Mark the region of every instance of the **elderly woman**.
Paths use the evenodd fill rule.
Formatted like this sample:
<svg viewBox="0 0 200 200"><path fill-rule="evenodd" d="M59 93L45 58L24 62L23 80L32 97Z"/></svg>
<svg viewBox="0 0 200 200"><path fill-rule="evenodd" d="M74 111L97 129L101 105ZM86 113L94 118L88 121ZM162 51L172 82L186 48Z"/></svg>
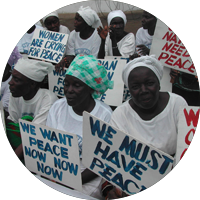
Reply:
<svg viewBox="0 0 200 200"><path fill-rule="evenodd" d="M106 56L120 56L128 58L131 55L135 52L135 37L133 33L129 33L125 31L124 30L125 26L127 22L126 15L120 10L110 11L107 18L108 26L109 27L105 26L104 29L101 27L98 28L98 32L101 38L101 44L98 55L98 58L102 58L102 59Z"/></svg>
<svg viewBox="0 0 200 200"><path fill-rule="evenodd" d="M61 33L70 34L70 32L68 28L66 26L60 25L59 17L57 12L55 11L47 15L43 18L43 22L45 26L45 29L50 31L57 32Z"/></svg>
<svg viewBox="0 0 200 200"><path fill-rule="evenodd" d="M102 95L107 89L111 89L113 86L113 82L108 80L107 76L107 72L105 68L99 64L97 59L91 55L77 55L71 64L66 73L64 84L64 88L65 98L59 99L51 108L48 116L46 125L50 127L76 134L78 136L79 150L81 154L82 148L82 134L83 112L86 111L106 122L110 121L112 111L110 107L102 102L96 99ZM81 168L82 174L83 192L94 197L98 199L102 199L100 192L100 186L101 178L96 175L89 170L82 166Z"/></svg>
<svg viewBox="0 0 200 200"><path fill-rule="evenodd" d="M129 88L132 98L124 103L115 110L112 115L111 119L110 124L114 126L137 139L145 143L153 146L172 156L176 153L176 149L178 128L178 124L179 118L178 119L179 110L180 106L187 106L186 101L182 97L172 93L168 92L160 92L160 81L162 77L163 73L163 67L157 59L153 56L143 56L133 60L128 63L123 70L122 77L125 85ZM124 193L117 191L115 188L105 194L111 199L118 198L126 196Z"/></svg>

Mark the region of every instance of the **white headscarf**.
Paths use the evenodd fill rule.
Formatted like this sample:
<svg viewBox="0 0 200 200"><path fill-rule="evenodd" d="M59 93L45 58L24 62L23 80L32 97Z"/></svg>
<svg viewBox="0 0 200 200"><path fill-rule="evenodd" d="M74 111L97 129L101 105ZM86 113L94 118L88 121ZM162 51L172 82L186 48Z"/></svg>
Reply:
<svg viewBox="0 0 200 200"><path fill-rule="evenodd" d="M96 12L93 10L88 6L84 8L82 5L77 12L84 20L88 25L93 27L94 28L99 28L97 27L102 26L101 20L100 19Z"/></svg>
<svg viewBox="0 0 200 200"><path fill-rule="evenodd" d="M142 56L131 61L127 63L122 72L122 78L124 83L128 88L128 78L130 73L134 68L139 67L146 67L150 69L154 72L157 77L160 83L160 81L163 75L163 67L161 63L156 59L155 55L150 55L152 56Z"/></svg>
<svg viewBox="0 0 200 200"><path fill-rule="evenodd" d="M49 17L54 16L58 18L59 20L59 17L57 11L53 11L55 12L50 13L43 18L43 23L45 23L45 20Z"/></svg>
<svg viewBox="0 0 200 200"><path fill-rule="evenodd" d="M124 21L124 26L127 22L127 19L125 13L124 15L123 11L119 10L115 10L113 11L112 11L109 13L107 18L108 26L110 26L110 22L111 22L113 18L117 17L121 17Z"/></svg>
<svg viewBox="0 0 200 200"><path fill-rule="evenodd" d="M14 69L22 74L28 78L37 82L42 82L44 78L48 73L52 72L54 68L53 64L47 62L39 61L31 59L26 59L23 58L19 59Z"/></svg>

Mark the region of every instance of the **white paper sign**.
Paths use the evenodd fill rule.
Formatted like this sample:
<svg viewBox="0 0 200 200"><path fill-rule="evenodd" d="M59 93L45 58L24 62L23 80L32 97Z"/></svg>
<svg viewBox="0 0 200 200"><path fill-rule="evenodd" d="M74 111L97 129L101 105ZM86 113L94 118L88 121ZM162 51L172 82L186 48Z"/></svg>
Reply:
<svg viewBox="0 0 200 200"><path fill-rule="evenodd" d="M118 106L122 104L124 85L124 84L122 80L122 70L126 63L126 60L123 60L107 59L108 60L102 59L97 60L106 68L107 72L108 79L114 81L114 88L112 89L108 89L105 94L104 94L98 99L105 103L111 106ZM49 77L49 90L53 91L57 96L64 97L64 81L65 77L66 69L65 70L60 72L56 72L54 69L53 72L48 75Z"/></svg>
<svg viewBox="0 0 200 200"><path fill-rule="evenodd" d="M46 126L40 125L26 121L20 119L19 121L23 147L24 157L25 161L25 165L30 171L56 181L80 191L82 191L82 183L81 178L80 163L78 145L77 136L66 132L50 128Z"/></svg>
<svg viewBox="0 0 200 200"><path fill-rule="evenodd" d="M197 75L194 65L190 56L187 50L181 41L173 31L161 21L158 18L151 48L150 53L156 55L157 58L164 66L177 70L187 73Z"/></svg>
<svg viewBox="0 0 200 200"><path fill-rule="evenodd" d="M83 148L82 153L83 159L83 163L86 167L105 179L125 192L131 195L146 189L154 184L164 177L171 170L173 162L173 158L167 154L134 138L113 127L97 118L85 112L84 111L83 120Z"/></svg>
<svg viewBox="0 0 200 200"><path fill-rule="evenodd" d="M48 73L48 80L49 86L49 90L54 92L57 96L62 97L64 97L64 81L65 77L66 69L63 70L59 72L56 72L55 68L49 75Z"/></svg>
<svg viewBox="0 0 200 200"><path fill-rule="evenodd" d="M34 58L36 59L48 61L54 63L59 63L62 58L65 51L66 46L68 38L68 34L61 33L49 31L48 30L36 29L34 32L33 38L31 44L29 48L28 57Z"/></svg>
<svg viewBox="0 0 200 200"><path fill-rule="evenodd" d="M176 164L181 160L188 148L191 143L192 140L195 133L199 117L200 107L188 106L187 107L181 108L180 111L179 115L178 134L177 143L176 160Z"/></svg>
<svg viewBox="0 0 200 200"><path fill-rule="evenodd" d="M122 70L123 68L126 64L126 60L116 59L99 59L99 63L103 65L106 68L107 72L108 79L114 81L114 88L112 89L108 89L105 94L104 93L100 99L100 100L111 106L117 106L121 105L123 100L123 96L124 84L122 80Z"/></svg>

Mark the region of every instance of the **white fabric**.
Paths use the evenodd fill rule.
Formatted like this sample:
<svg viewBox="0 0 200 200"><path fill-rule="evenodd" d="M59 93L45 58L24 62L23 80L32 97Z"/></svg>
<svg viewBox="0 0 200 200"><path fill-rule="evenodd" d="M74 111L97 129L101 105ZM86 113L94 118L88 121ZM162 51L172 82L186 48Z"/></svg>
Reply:
<svg viewBox="0 0 200 200"><path fill-rule="evenodd" d="M81 6L77 12L84 20L89 26L91 26L96 29L97 28L100 26L102 27L102 24L100 19L96 12L89 7L90 6L85 7Z"/></svg>
<svg viewBox="0 0 200 200"><path fill-rule="evenodd" d="M149 35L148 30L149 29L145 29L142 27L140 28L139 28L136 34L136 46L139 45L144 45L148 48L151 49L152 39L153 41L153 36Z"/></svg>
<svg viewBox="0 0 200 200"><path fill-rule="evenodd" d="M34 118L33 122L39 124L45 125L46 123L47 116L50 108L56 100L58 100L57 96L52 92L46 89L39 89L35 96L30 100L26 101L22 98L24 97L15 98L10 95L9 110L9 114L8 119L12 120L14 123L18 123L18 119L19 119L26 115L32 116Z"/></svg>
<svg viewBox="0 0 200 200"><path fill-rule="evenodd" d="M28 59L20 58L17 63L14 68L14 69L30 79L35 81L38 82L42 82L45 76L53 71L54 67L54 65L50 63L36 60L32 59Z"/></svg>
<svg viewBox="0 0 200 200"><path fill-rule="evenodd" d="M72 107L67 104L67 102L66 98L62 98L55 102L53 106L51 108L48 115L46 125L49 127L75 134L78 136L79 147L81 148L82 140L82 130L83 116L78 115L73 111ZM95 99L95 106L93 110L92 110L90 114L91 114L102 120L106 122L109 122L111 117L112 112L111 108L107 105L100 101ZM102 178L98 177L93 180L83 185L83 192L88 195L90 195L99 199L101 199L100 189L101 185L100 186L101 179ZM85 168L82 164L82 161L81 163L81 172L85 170Z"/></svg>
<svg viewBox="0 0 200 200"><path fill-rule="evenodd" d="M4 109L8 112L9 100L10 96L11 92L10 94L9 84L8 84L12 77L11 75L6 81L1 83L1 94L0 98Z"/></svg>
<svg viewBox="0 0 200 200"><path fill-rule="evenodd" d="M172 93L169 93L170 97L169 101L167 105L163 111L158 115L152 119L147 121L141 119L137 113L133 110L128 101L127 101L120 106L113 112L110 124L112 125L128 134L132 135L133 137L153 146L157 148L170 155L176 154L177 137L178 129L178 124L179 118L178 120L179 108L181 106L186 106L187 104L185 100L182 97Z"/></svg>
<svg viewBox="0 0 200 200"><path fill-rule="evenodd" d="M129 58L130 55L134 54L135 50L135 37L133 33L129 33L124 37L117 43L118 49L120 53L123 57ZM113 56L112 46L112 42L110 38L109 33L107 37L106 36L105 47L105 55L108 56Z"/></svg>
<svg viewBox="0 0 200 200"><path fill-rule="evenodd" d="M120 10L113 10L115 11L111 11L108 15L107 19L108 25L109 26L111 21L113 21L111 20L116 17L120 17L124 20L124 24L125 26L127 22L126 15Z"/></svg>
<svg viewBox="0 0 200 200"><path fill-rule="evenodd" d="M138 67L146 67L152 70L157 77L159 81L162 79L163 73L163 66L160 61L158 61L154 55L149 55L151 56L143 56L136 58L133 60L127 63L123 69L122 74L122 79L125 85L128 87L128 79L130 72L134 69Z"/></svg>
<svg viewBox="0 0 200 200"><path fill-rule="evenodd" d="M50 13L43 18L43 22L45 22L45 20L49 17L53 16L58 18L59 20L59 17L57 11L53 11L55 12Z"/></svg>
<svg viewBox="0 0 200 200"><path fill-rule="evenodd" d="M59 33L61 33L68 34L69 36L70 32L70 31L66 26L60 25L59 29ZM44 30L48 30L45 26L44 29Z"/></svg>
<svg viewBox="0 0 200 200"><path fill-rule="evenodd" d="M67 46L65 54L68 55L75 55L80 54L89 55L93 55L96 57L97 57L101 42L101 38L100 38L96 29L95 29L93 33L88 39L84 40L80 38L80 32L77 32L74 30L70 33L67 44Z"/></svg>
<svg viewBox="0 0 200 200"><path fill-rule="evenodd" d="M20 53L28 54L29 48L31 44L34 33L34 32L36 29L31 33L30 34L26 32L22 37L17 44L18 50ZM36 25L35 25L37 29L43 29L43 27Z"/></svg>

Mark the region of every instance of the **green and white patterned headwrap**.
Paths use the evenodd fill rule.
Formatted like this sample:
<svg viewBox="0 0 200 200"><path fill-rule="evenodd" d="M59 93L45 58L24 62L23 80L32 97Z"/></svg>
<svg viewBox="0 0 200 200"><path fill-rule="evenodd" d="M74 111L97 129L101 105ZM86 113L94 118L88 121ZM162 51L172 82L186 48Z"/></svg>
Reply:
<svg viewBox="0 0 200 200"><path fill-rule="evenodd" d="M114 82L109 80L107 76L107 71L104 66L101 65L96 58L92 55L84 55L78 54L75 58L70 65L65 75L69 75L73 76L77 78L86 84L93 89L94 89L92 96L94 99L98 98L108 90L106 89L113 89Z"/></svg>

